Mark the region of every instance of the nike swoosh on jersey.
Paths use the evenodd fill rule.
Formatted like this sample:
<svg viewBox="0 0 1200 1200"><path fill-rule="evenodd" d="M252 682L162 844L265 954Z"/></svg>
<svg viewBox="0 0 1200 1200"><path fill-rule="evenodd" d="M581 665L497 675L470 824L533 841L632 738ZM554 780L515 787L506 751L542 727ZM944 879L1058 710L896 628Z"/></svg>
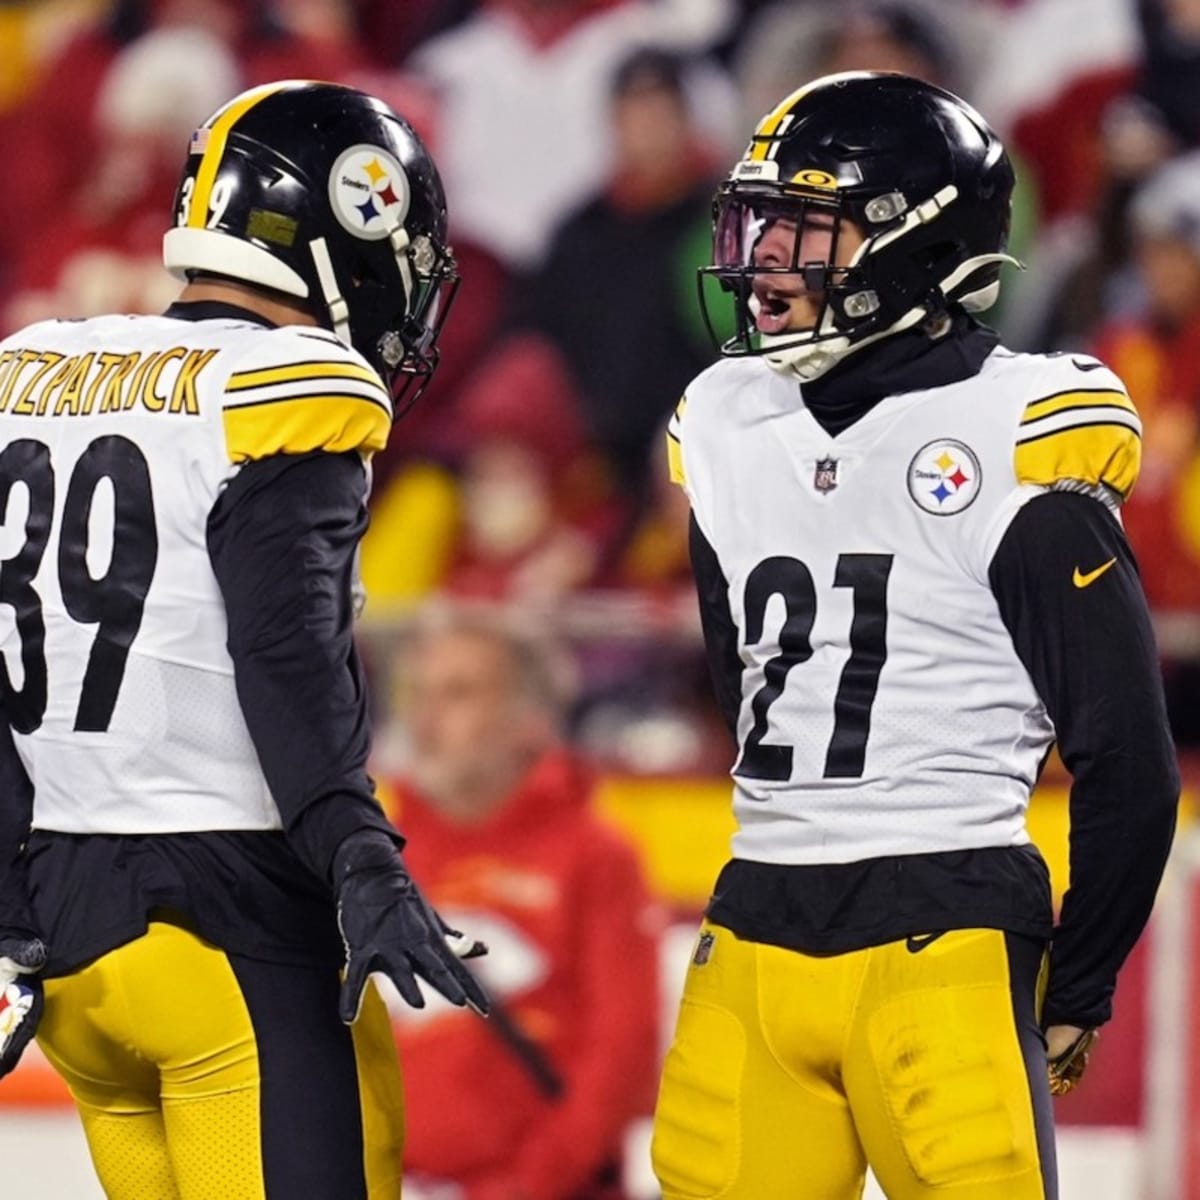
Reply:
<svg viewBox="0 0 1200 1200"><path fill-rule="evenodd" d="M1090 361L1082 360L1073 357L1071 360L1073 365L1080 371L1092 371L1103 368L1104 364L1098 361Z"/></svg>
<svg viewBox="0 0 1200 1200"><path fill-rule="evenodd" d="M944 935L944 931L940 932L907 936L906 945L909 952L914 954L919 952Z"/></svg>
<svg viewBox="0 0 1200 1200"><path fill-rule="evenodd" d="M1117 558L1113 557L1099 567L1085 574L1081 572L1077 565L1074 570L1072 579L1075 587L1081 589L1087 587L1100 577L1115 564Z"/></svg>

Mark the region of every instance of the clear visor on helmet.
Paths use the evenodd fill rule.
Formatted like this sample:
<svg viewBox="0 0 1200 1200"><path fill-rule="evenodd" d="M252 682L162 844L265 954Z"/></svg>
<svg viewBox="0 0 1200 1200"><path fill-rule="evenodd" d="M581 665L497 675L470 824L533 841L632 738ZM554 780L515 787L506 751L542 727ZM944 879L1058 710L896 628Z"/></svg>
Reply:
<svg viewBox="0 0 1200 1200"><path fill-rule="evenodd" d="M700 271L700 300L711 334L724 355L754 354L780 345L780 338L799 343L838 334L829 308L831 293L852 283L855 272L850 262L853 247L845 244L841 207L835 198L758 191L733 185L719 195L715 214L713 264Z"/></svg>

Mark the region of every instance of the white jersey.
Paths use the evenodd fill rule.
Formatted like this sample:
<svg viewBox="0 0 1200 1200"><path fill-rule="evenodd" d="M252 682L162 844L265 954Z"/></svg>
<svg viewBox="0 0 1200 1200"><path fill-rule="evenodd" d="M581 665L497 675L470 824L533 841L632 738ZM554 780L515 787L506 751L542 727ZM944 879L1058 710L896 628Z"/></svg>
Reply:
<svg viewBox="0 0 1200 1200"><path fill-rule="evenodd" d="M1085 488L1116 506L1136 480L1140 425L1120 380L1094 360L1016 354L998 348L974 377L944 387L887 397L837 437L828 435L801 402L797 384L755 359L719 361L691 385L670 427L672 474L686 488L698 526L720 560L742 663L737 762L734 768L735 857L784 864L836 863L884 856L1023 844L1028 797L1055 730L1011 641L989 584L989 564L1012 518L1026 502L1052 487ZM1077 564L1084 576L1099 564Z"/></svg>
<svg viewBox="0 0 1200 1200"><path fill-rule="evenodd" d="M221 596L206 547L207 522L224 484L252 458L317 450L370 452L383 447L392 419L389 394L365 360L323 330L297 327L269 329L249 321L110 316L79 322L47 322L24 329L0 344L0 639L4 709L34 789L34 828L74 833L151 833L278 829L281 824L238 705Z"/></svg>

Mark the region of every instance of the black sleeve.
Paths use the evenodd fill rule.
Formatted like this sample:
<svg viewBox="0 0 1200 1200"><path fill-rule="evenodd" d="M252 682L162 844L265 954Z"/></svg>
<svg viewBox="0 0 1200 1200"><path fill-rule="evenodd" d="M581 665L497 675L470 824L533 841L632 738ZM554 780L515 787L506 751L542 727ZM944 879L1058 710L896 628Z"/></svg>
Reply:
<svg viewBox="0 0 1200 1200"><path fill-rule="evenodd" d="M1053 492L1030 501L1012 520L989 568L990 583L1015 647L1053 721L1061 757L1073 777L1070 799L1070 881L1053 941L1043 1023L1093 1027L1109 1019L1117 972L1148 921L1174 832L1180 781L1167 721L1157 651L1136 564L1118 522L1100 502L1085 495Z"/></svg>
<svg viewBox="0 0 1200 1200"><path fill-rule="evenodd" d="M364 468L356 454L280 455L246 464L229 484L210 514L207 533L209 556L224 598L239 701L266 778L295 852L321 878L328 879L334 853L346 835L367 828L381 829L401 842L376 802L366 768L370 738L365 681L352 636L352 584L354 552L366 525Z"/></svg>
<svg viewBox="0 0 1200 1200"><path fill-rule="evenodd" d="M693 513L689 525L689 544L691 563L697 589L702 629L709 666L718 705L733 738L737 741L737 722L741 704L743 664L738 651L738 632L731 614L728 597L728 585L715 551L705 537Z"/></svg>
<svg viewBox="0 0 1200 1200"><path fill-rule="evenodd" d="M16 750L8 721L0 719L0 933L14 933L26 936L40 936L30 905L23 853L24 846L31 830L33 790Z"/></svg>

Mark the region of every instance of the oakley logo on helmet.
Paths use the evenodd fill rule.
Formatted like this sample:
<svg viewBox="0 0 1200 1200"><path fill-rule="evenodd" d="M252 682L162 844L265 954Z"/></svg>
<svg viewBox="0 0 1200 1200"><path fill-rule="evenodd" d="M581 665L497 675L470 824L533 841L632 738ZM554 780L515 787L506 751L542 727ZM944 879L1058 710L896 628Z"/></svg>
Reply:
<svg viewBox="0 0 1200 1200"><path fill-rule="evenodd" d="M836 189L837 185L836 178L828 172L814 169L808 169L797 172L790 182L804 186L822 189Z"/></svg>
<svg viewBox="0 0 1200 1200"><path fill-rule="evenodd" d="M382 239L403 222L409 210L411 193L406 173L396 159L377 146L361 144L348 148L337 158L329 175L329 196L331 208L342 227L356 236L370 240Z"/></svg>

